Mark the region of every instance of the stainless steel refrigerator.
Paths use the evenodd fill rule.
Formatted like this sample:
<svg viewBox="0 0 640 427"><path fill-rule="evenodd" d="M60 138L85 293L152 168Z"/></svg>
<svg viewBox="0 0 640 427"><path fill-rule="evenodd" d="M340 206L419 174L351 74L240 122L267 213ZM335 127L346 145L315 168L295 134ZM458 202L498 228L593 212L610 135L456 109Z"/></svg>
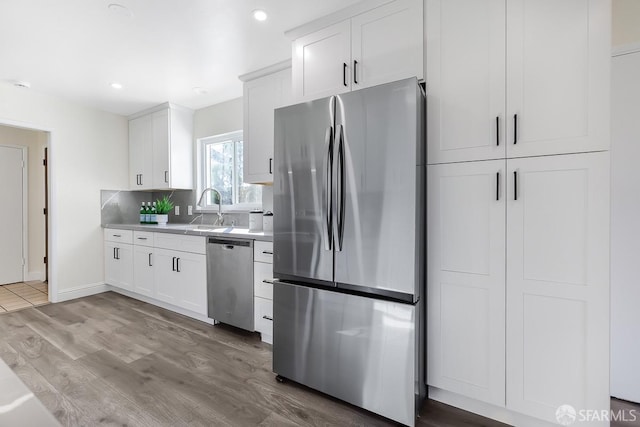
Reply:
<svg viewBox="0 0 640 427"><path fill-rule="evenodd" d="M416 79L412 78L278 109L275 113L274 241L274 313L273 370L281 377L298 382L406 425L414 425L416 413L426 394L424 376L424 188L425 182L424 93Z"/></svg>

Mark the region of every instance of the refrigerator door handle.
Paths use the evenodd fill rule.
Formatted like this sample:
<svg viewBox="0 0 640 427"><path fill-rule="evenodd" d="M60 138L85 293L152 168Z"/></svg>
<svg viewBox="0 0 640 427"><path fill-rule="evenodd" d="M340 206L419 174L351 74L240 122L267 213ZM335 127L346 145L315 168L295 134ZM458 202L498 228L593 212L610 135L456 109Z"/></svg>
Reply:
<svg viewBox="0 0 640 427"><path fill-rule="evenodd" d="M338 125L336 128L336 145L337 143L336 161L335 192L335 209L334 232L336 239L335 247L337 251L342 251L343 238L344 232L344 219L345 197L345 172L344 168L345 154L344 133L344 129L342 125Z"/></svg>
<svg viewBox="0 0 640 427"><path fill-rule="evenodd" d="M332 215L331 213L333 208L332 201L332 194L333 178L332 174L333 164L333 127L331 126L326 129L325 142L325 153L323 169L322 204L322 224L324 245L324 249L328 251L332 251L332 244L333 240L332 231Z"/></svg>

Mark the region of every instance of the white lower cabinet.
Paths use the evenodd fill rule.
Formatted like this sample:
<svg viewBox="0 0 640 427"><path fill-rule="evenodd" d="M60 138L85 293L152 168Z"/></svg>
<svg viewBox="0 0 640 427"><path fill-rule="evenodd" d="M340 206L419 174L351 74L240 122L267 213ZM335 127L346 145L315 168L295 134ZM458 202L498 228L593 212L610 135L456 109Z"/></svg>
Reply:
<svg viewBox="0 0 640 427"><path fill-rule="evenodd" d="M199 314L207 315L206 255L155 248L155 275L156 293L155 297L159 300L187 309Z"/></svg>
<svg viewBox="0 0 640 427"><path fill-rule="evenodd" d="M113 286L124 289L129 290L133 289L133 246L130 244L106 241L105 244L105 282Z"/></svg>
<svg viewBox="0 0 640 427"><path fill-rule="evenodd" d="M497 405L504 405L505 399L505 197L505 160L481 162L435 165L427 167L428 197L428 296L428 379L430 385Z"/></svg>
<svg viewBox="0 0 640 427"><path fill-rule="evenodd" d="M268 343L272 343L273 337L273 266L272 262L273 254L273 242L266 242L256 241L254 245L254 327L256 332L260 332L262 340Z"/></svg>
<svg viewBox="0 0 640 427"><path fill-rule="evenodd" d="M151 297L155 296L154 253L154 249L151 247L134 245L133 254L133 291L140 294Z"/></svg>
<svg viewBox="0 0 640 427"><path fill-rule="evenodd" d="M530 416L556 422L555 410L561 405L568 404L577 409L609 410L609 153L602 152L584 154L521 159L508 161L507 246L507 298L506 347L508 373L507 378L507 407Z"/></svg>
<svg viewBox="0 0 640 427"><path fill-rule="evenodd" d="M428 166L428 256L428 382L430 386L510 410L514 415L519 413L555 424L557 407L567 404L579 409L605 410L609 408L609 154L604 152Z"/></svg>
<svg viewBox="0 0 640 427"><path fill-rule="evenodd" d="M105 283L186 310L183 314L194 313L194 317L202 318L207 316L206 251L204 237L179 235L138 231L107 229L105 233Z"/></svg>

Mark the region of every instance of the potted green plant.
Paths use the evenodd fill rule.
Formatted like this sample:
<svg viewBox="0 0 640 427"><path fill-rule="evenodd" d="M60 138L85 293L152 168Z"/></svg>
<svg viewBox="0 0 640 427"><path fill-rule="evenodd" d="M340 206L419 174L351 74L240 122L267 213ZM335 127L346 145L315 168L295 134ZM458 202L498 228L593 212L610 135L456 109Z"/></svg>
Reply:
<svg viewBox="0 0 640 427"><path fill-rule="evenodd" d="M168 219L168 213L173 209L174 205L169 198L165 195L162 199L158 199L156 202L156 212L157 224L161 226L166 226Z"/></svg>

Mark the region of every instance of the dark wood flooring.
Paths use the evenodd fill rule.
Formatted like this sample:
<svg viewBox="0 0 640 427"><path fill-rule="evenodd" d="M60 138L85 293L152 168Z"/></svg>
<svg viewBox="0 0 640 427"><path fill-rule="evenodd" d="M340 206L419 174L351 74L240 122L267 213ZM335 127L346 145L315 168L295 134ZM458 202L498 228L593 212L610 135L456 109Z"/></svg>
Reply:
<svg viewBox="0 0 640 427"><path fill-rule="evenodd" d="M262 343L257 335L219 325L215 327L115 293L110 292L67 302L26 309L0 315L0 356L64 426L385 426L394 424L370 413L293 383L277 383L271 370L271 346ZM417 425L425 427L498 426L504 425L437 402L428 401L422 409Z"/></svg>

